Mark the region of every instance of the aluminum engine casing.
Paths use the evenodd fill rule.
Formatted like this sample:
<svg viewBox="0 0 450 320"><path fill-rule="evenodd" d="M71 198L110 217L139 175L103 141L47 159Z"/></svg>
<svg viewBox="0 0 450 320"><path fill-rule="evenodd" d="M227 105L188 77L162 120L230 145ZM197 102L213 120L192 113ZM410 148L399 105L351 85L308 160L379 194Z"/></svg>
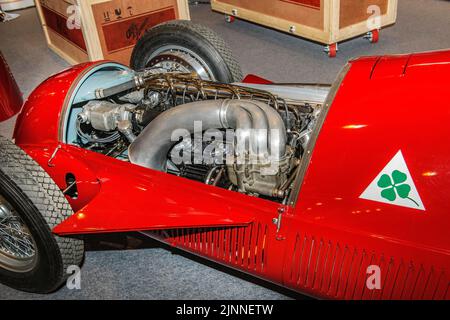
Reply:
<svg viewBox="0 0 450 320"><path fill-rule="evenodd" d="M83 110L78 116L82 123L89 123L94 129L102 131L112 131L117 129L118 123L120 121L131 121L132 116L131 111L137 107L132 104L125 104L121 105L113 103L106 101L100 101L95 100L88 102L83 108Z"/></svg>
<svg viewBox="0 0 450 320"><path fill-rule="evenodd" d="M274 160L252 164L233 164L227 166L229 179L235 185L239 188L241 192L260 194L271 197L278 197L280 188L288 179L291 168L293 167L296 160L293 155L294 151L291 147L287 147L285 156L279 160Z"/></svg>

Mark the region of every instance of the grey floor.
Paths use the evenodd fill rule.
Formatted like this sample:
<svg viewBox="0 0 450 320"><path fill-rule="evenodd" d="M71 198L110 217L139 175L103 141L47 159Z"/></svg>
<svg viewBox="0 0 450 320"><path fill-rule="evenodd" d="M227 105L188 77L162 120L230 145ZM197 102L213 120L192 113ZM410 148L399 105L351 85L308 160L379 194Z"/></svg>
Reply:
<svg viewBox="0 0 450 320"><path fill-rule="evenodd" d="M337 58L331 60L323 53L320 45L242 21L231 24L225 23L222 15L211 12L207 5L191 6L192 20L202 23L214 29L229 43L242 66L244 73L255 73L274 81L285 82L302 82L331 83L347 60L357 56L404 53L450 48L450 0L400 0L397 24L382 31L380 43L373 45L361 38L342 43ZM0 299L144 299L279 299L302 298L278 288L249 278L198 259L193 260L187 255L174 254L155 243L140 239L141 243L128 250L108 250L116 247L114 239L103 245L94 245L90 243L82 273L82 290L72 291L64 288L53 294L44 296L21 293L0 285ZM68 66L63 60L47 49L35 9L20 10L21 18L8 23L0 24L0 49L7 59L25 98L34 87L50 75ZM15 118L0 124L0 135L11 137Z"/></svg>

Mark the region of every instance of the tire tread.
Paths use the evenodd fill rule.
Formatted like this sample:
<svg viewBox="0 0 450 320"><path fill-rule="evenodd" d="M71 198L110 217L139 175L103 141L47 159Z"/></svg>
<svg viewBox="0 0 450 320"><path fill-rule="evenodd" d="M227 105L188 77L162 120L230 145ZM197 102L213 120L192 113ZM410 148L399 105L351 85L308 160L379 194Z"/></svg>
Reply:
<svg viewBox="0 0 450 320"><path fill-rule="evenodd" d="M27 196L43 217L50 231L57 225L69 217L73 214L71 207L59 188L53 181L51 177L29 156L20 148L4 137L0 136L0 170L4 172ZM59 249L62 260L63 270L63 274L59 276L63 282L66 277L65 272L70 265L80 265L84 256L84 245L83 241L78 239L61 237L53 235Z"/></svg>
<svg viewBox="0 0 450 320"><path fill-rule="evenodd" d="M232 76L234 82L240 82L243 78L243 74L240 66L226 42L215 32L210 28L200 24L194 23L188 20L172 20L160 24L147 31L144 37L149 37L149 38L170 26L183 32L191 32L199 35L211 44L218 52L225 62ZM131 61L133 62L135 58L133 54L139 50L134 50ZM139 41L137 46L143 42Z"/></svg>

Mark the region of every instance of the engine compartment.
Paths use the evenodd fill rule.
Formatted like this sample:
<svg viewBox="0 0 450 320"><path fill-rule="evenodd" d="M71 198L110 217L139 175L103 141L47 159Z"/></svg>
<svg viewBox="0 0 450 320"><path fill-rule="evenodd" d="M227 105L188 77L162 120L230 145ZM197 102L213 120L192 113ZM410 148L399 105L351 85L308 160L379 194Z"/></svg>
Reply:
<svg viewBox="0 0 450 320"><path fill-rule="evenodd" d="M141 166L218 187L286 204L310 138L316 126L317 120L330 87L314 85L275 85L229 84L202 80L194 74L182 73L170 73L160 69L147 69L138 73L118 66L109 66L95 71L80 84L71 101L65 123L65 138L67 143Z"/></svg>

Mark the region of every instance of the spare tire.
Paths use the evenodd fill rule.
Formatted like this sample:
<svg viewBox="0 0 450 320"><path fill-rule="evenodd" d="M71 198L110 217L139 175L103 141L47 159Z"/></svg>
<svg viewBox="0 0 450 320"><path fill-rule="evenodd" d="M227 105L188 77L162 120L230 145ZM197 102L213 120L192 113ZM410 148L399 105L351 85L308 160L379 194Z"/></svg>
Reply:
<svg viewBox="0 0 450 320"><path fill-rule="evenodd" d="M84 244L82 240L59 237L51 233L54 227L74 213L62 192L47 173L30 157L20 148L5 138L0 136L0 282L11 287L19 290L37 293L46 293L56 290L67 278L68 267L80 265L84 256Z"/></svg>
<svg viewBox="0 0 450 320"><path fill-rule="evenodd" d="M243 77L241 69L234 57L229 47L222 38L209 28L186 20L175 20L160 24L147 31L145 35L140 38L135 47L132 53L130 64L133 69L138 70L151 67L161 68L171 72L195 72L204 80L209 80L227 83L237 82L241 81Z"/></svg>

